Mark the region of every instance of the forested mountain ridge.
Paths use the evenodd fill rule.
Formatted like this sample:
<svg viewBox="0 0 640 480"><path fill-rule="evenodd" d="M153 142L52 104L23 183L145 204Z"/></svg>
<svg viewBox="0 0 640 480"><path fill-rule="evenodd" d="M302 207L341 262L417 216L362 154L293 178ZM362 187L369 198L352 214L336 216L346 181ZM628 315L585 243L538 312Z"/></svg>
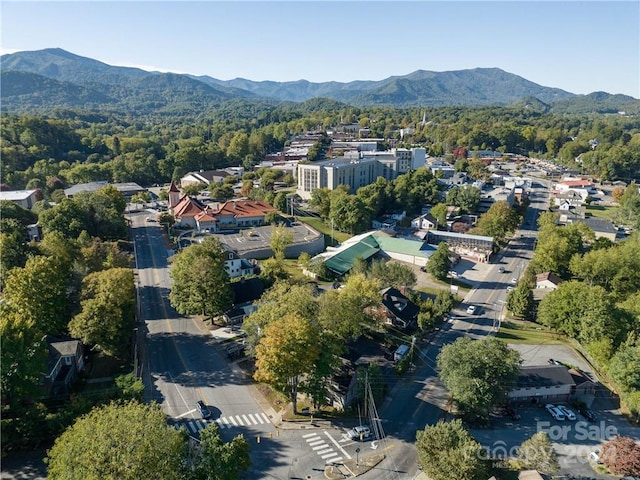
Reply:
<svg viewBox="0 0 640 480"><path fill-rule="evenodd" d="M508 104L527 96L533 96L546 103L573 97L574 94L559 89L540 86L523 78L496 68L477 68L468 70L441 72L419 70L403 76L394 76L378 81L356 81L344 83L336 82L315 83L302 80L291 82L254 82L244 79L238 79L223 81L205 77L210 82L245 89L261 96L266 96L282 100L301 101L318 96L333 98L343 102L361 106L369 105L420 106L469 105L493 105Z"/></svg>
<svg viewBox="0 0 640 480"><path fill-rule="evenodd" d="M562 113L613 113L623 110L630 114L640 112L640 101L624 95L613 95L602 92L586 95L578 95L559 89L542 86L497 68L479 68L459 71L439 72L419 70L404 76L395 76L378 81L328 82L316 83L303 80L288 82L263 81L259 82L239 78L225 81L210 77L169 73L149 72L135 68L113 66L56 48L3 55L0 59L2 67L2 107L4 112L44 112L48 109L84 106L90 108L144 115L154 113L163 115L217 109L225 102L241 100L249 104L266 100L296 102L322 97L356 106L433 107L450 105L471 106L509 105L527 98L534 98L554 109L557 104Z"/></svg>

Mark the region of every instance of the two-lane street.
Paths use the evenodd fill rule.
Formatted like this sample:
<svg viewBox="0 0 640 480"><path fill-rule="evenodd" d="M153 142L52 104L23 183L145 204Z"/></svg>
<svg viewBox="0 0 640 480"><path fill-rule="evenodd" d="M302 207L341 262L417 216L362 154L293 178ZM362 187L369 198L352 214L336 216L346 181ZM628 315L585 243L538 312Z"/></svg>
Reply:
<svg viewBox="0 0 640 480"><path fill-rule="evenodd" d="M195 407L196 401L202 400L212 411L223 431L241 432L248 436L267 435L275 430L271 420L263 411L252 395L245 377L237 368L230 366L222 356L209 332L198 320L181 316L170 306L169 295L171 284L167 249L160 224L146 221L144 214L131 216L137 266L137 276L141 321L139 325L144 345L140 346L142 353L142 371L145 384L145 400L158 402L169 417L182 424L194 435L204 425Z"/></svg>
<svg viewBox="0 0 640 480"><path fill-rule="evenodd" d="M494 333L504 312L504 304L509 286L515 286L532 256L536 237L536 221L540 213L546 211L548 203L548 193L544 185L536 182L532 189L533 195L521 229L515 233L508 245L492 259L492 265L482 281L466 295L461 305L450 313L451 320L443 325L427 344L420 346L419 354L421 367L403 377L387 397L380 411L385 432L399 443L399 447L393 450L393 459L388 461L399 471L406 472L411 479L416 471L415 432L426 425L435 423L447 414L449 394L437 376L436 365L437 357L442 347L463 336L479 339ZM475 314L470 314L465 311L471 304L477 307ZM498 272L501 266L505 272Z"/></svg>

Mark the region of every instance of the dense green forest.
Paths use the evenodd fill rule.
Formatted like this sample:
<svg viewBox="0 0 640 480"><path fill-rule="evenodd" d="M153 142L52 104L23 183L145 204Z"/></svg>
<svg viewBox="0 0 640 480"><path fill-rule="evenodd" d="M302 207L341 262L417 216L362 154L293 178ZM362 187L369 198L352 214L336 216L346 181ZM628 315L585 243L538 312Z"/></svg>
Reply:
<svg viewBox="0 0 640 480"><path fill-rule="evenodd" d="M62 110L48 117L29 115L1 117L2 155L2 182L10 188L41 188L47 196L56 190L73 184L99 180L116 182L133 181L145 186L177 179L189 171L239 165L250 168L264 158L265 154L279 151L296 135L309 131L325 131L345 123L356 123L370 129L372 137L393 141L400 146L424 145L431 156L449 155L462 148L468 151L488 149L556 160L577 170L603 180L639 178L640 172L640 118L620 115L557 115L527 107L448 107L421 109L399 109L386 107L354 108L327 99L315 99L299 104L278 105L265 103L259 107L238 101L237 108L228 107L187 121L183 117L140 118ZM400 128L415 128L413 135L400 138ZM422 124L423 114L428 121Z"/></svg>

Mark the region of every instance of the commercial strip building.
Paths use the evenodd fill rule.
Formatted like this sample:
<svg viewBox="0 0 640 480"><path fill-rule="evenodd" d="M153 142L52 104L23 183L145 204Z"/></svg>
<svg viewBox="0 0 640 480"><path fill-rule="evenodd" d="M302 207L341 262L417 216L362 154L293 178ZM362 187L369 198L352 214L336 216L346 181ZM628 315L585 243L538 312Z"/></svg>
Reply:
<svg viewBox="0 0 640 480"><path fill-rule="evenodd" d="M65 196L71 198L75 195L81 192L94 192L106 186L112 186L123 195L124 198L128 203L134 195L147 191L147 189L134 182L116 183L109 183L106 181L97 181L74 185L64 190Z"/></svg>

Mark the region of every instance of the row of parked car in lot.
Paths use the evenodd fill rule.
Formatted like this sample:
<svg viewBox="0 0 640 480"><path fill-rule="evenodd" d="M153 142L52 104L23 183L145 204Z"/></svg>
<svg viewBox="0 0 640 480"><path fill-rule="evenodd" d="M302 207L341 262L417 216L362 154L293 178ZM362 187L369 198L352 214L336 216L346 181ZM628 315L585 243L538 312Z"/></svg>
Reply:
<svg viewBox="0 0 640 480"><path fill-rule="evenodd" d="M569 408L563 405L558 405L548 404L544 407L547 411L555 420L562 421L566 420L573 421L577 420L576 414ZM591 422L595 422L597 418L594 412L586 408L580 408L580 414L587 420Z"/></svg>
<svg viewBox="0 0 640 480"><path fill-rule="evenodd" d="M576 420L577 417L573 411L566 407L561 405L559 406L555 406L552 404L546 404L545 408L551 415L555 419L561 421L566 419L569 420Z"/></svg>

